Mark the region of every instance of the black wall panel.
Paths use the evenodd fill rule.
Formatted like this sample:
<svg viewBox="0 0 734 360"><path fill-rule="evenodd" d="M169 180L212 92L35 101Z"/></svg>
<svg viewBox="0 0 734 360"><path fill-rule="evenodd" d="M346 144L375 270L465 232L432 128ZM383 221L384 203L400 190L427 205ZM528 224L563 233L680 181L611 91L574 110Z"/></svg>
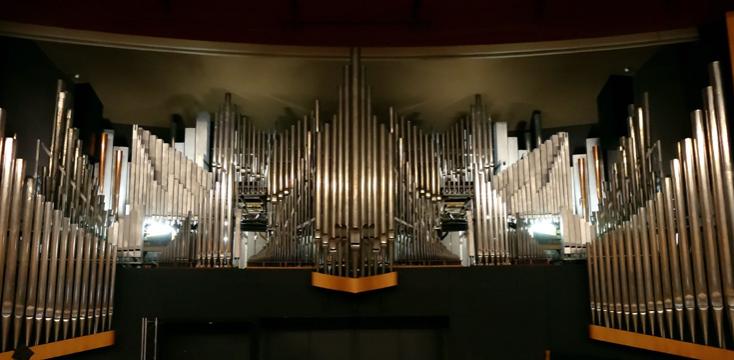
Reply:
<svg viewBox="0 0 734 360"><path fill-rule="evenodd" d="M159 317L159 359L381 359L543 359L546 350L551 350L551 359L629 359L666 358L657 354L589 340L586 329L590 321L585 264L566 264L549 266L400 269L398 287L354 295L315 288L310 285L310 272L305 270L161 269L118 268L114 323L117 334L117 345L75 356L80 359L139 359L141 316Z"/></svg>
<svg viewBox="0 0 734 360"><path fill-rule="evenodd" d="M57 79L64 79L68 87L73 85L66 77L46 56L34 42L28 40L0 37L0 106L7 111L5 135L10 137L17 135L18 144L17 157L29 160L26 173L30 175L33 171L33 161L36 149L36 140L39 139L50 147L52 126L56 99ZM39 168L47 163L45 158L41 157Z"/></svg>

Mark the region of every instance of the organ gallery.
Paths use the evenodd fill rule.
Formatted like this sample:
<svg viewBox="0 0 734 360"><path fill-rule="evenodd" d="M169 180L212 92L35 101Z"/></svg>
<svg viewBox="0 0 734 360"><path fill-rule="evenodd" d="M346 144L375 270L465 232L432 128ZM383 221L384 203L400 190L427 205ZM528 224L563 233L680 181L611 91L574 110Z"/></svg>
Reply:
<svg viewBox="0 0 734 360"><path fill-rule="evenodd" d="M630 22L630 32L602 26L586 36L547 21L554 18L541 11L542 24L511 22L528 33L510 30L511 9L494 31L482 24L467 24L424 3L412 4L410 20L358 20L386 16L371 8L350 8L343 22L331 20L326 4L287 4L297 21L287 26L266 16L270 5L252 5L249 23L270 30L268 38L246 26L223 37L208 17L209 31L177 26L173 19L195 19L196 10L174 2L164 10L146 10L152 19L164 12L160 29L120 8L119 19L100 24L26 16L25 5L14 5L0 24L0 225L1 359L75 358L216 359L357 358L675 358L725 359L734 357L734 194L729 123L732 106L732 42L734 18L725 5L711 0L707 9L669 18L667 25ZM569 26L587 30L614 17L596 12L589 20L570 20ZM475 9L469 5L445 5L449 9ZM235 15L216 9L222 20ZM135 23L140 31L123 31Z"/></svg>

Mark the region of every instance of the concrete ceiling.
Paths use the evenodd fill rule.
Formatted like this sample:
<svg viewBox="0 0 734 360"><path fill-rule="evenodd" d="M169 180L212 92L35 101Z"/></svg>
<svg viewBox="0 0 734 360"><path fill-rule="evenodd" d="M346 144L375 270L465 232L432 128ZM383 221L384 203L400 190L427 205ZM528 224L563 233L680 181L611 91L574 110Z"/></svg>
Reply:
<svg viewBox="0 0 734 360"><path fill-rule="evenodd" d="M341 71L344 61L256 56L225 56L197 55L39 42L42 49L61 70L71 75L79 74L79 81L91 83L104 105L104 115L115 123L135 123L152 126L168 126L171 114L180 114L189 125L198 111L215 111L227 92L232 92L234 102L242 106L243 112L263 127L301 116L311 110L314 99L320 98L325 115L335 112ZM415 115L426 127L443 127L453 122L472 103L474 94L482 94L495 120L509 122L512 128L517 122L527 120L534 109L543 111L544 128L592 123L596 122L596 96L610 74L624 74L624 69L637 69L656 51L657 46L631 49L567 54L496 59L412 59L367 61L367 80L372 87L374 108L378 114L384 114L388 106L393 105L399 113Z"/></svg>

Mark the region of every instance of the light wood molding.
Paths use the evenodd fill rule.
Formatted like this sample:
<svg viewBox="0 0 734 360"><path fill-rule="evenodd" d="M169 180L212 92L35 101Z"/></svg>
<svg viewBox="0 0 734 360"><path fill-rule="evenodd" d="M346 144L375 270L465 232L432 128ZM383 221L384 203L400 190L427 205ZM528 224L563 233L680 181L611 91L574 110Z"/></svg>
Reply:
<svg viewBox="0 0 734 360"><path fill-rule="evenodd" d="M398 285L397 272L391 272L379 275L356 278L338 276L312 272L312 285L316 287L338 291L353 293L359 293L391 287Z"/></svg>
<svg viewBox="0 0 734 360"><path fill-rule="evenodd" d="M726 23L727 27L728 43L730 58L730 62L732 69L733 82L734 80L734 11L726 12Z"/></svg>
<svg viewBox="0 0 734 360"><path fill-rule="evenodd" d="M34 360L55 358L72 354L114 345L115 341L115 331L107 331L99 333L40 345L29 347L33 354L30 359ZM0 353L0 360L11 360L14 351Z"/></svg>
<svg viewBox="0 0 734 360"><path fill-rule="evenodd" d="M676 340L626 331L593 325L589 325L589 330L590 338L596 340L617 344L658 352L695 359L715 359L719 360L734 359L734 351L711 346L707 346Z"/></svg>

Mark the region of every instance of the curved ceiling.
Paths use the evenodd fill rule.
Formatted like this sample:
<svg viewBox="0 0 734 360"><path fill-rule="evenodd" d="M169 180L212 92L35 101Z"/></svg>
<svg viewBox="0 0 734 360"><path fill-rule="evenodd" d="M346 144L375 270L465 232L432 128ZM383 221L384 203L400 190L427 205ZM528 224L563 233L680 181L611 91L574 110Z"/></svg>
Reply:
<svg viewBox="0 0 734 360"><path fill-rule="evenodd" d="M103 2L38 0L34 1L13 1L3 6L0 20L103 32L197 40L265 44L336 46L434 46L511 43L573 39L659 31L696 26L722 18L724 11L732 6L728 0L627 0L605 1L571 0L524 0L502 1L470 0L459 1L401 0L346 1L340 0L290 0L244 1L211 0L204 2L189 0L172 0Z"/></svg>
<svg viewBox="0 0 734 360"><path fill-rule="evenodd" d="M179 114L190 124L198 111L213 111L222 103L225 92L231 92L236 103L242 106L244 112L262 127L270 127L275 122L292 120L309 112L316 97L320 98L324 116L333 113L337 107L337 89L344 60L328 60L291 57L245 56L213 56L54 43L38 42L42 49L61 70L71 75L79 73L79 81L91 83L104 104L105 115L113 122L161 126L167 126L172 114ZM399 113L417 118L423 126L440 128L452 123L459 114L467 110L475 94L482 94L495 121L507 121L512 128L520 121L526 121L534 109L543 110L544 126L551 127L596 123L596 96L610 74L625 74L625 69L637 70L659 47L640 47L628 49L523 57L482 59L463 58L369 60L365 61L367 81L373 90L373 107L382 118L388 106L394 106Z"/></svg>

